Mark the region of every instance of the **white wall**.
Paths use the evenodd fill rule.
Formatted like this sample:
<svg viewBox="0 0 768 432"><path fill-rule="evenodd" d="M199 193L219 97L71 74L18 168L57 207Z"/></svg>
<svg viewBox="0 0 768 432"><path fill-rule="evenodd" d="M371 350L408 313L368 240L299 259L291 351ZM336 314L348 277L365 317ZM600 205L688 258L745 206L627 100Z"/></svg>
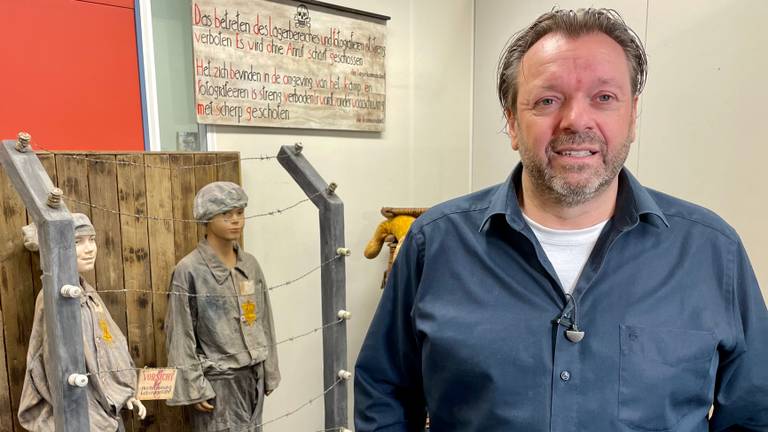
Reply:
<svg viewBox="0 0 768 432"><path fill-rule="evenodd" d="M764 293L768 298L768 231L765 226L768 203L763 170L768 156L763 123L767 114L768 86L764 85L768 61L765 55L768 38L764 23L768 15L768 3L763 0L728 1L666 0L617 0L592 3L569 0L558 0L561 8L577 8L586 5L615 8L645 41L649 59L649 77L641 102L637 139L627 162L629 169L646 185L711 208L727 220L742 236ZM484 0L475 2L476 30L475 44L472 188L476 189L502 181L519 158L511 150L508 137L501 132L503 118L495 93L495 68L501 48L511 35L551 8L552 4L534 0Z"/></svg>
<svg viewBox="0 0 768 432"><path fill-rule="evenodd" d="M386 130L382 134L310 130L222 127L214 127L217 150L239 150L243 158L264 154L276 154L280 146L301 141L305 147L304 154L326 180L338 182L337 194L344 200L347 245L354 251L347 260L347 303L354 316L348 327L348 361L352 368L380 295L379 284L387 262L383 252L377 260L366 260L361 253L381 218L378 210L383 206L428 206L469 191L473 6L471 0L440 1L436 0L397 0L385 2L343 0L336 3L389 16L387 51L387 99ZM250 220L246 226L245 247L260 260L270 285L290 279L319 263L317 210L309 202L281 216ZM284 378L280 388L267 399L264 420L284 414L323 391L321 338L319 333L279 347L280 363ZM278 340L321 326L319 272L312 277L272 292ZM244 185L251 198L248 213L283 207L303 198L303 194L276 161L242 163ZM296 432L323 429L322 399L296 414L266 427L266 431Z"/></svg>
<svg viewBox="0 0 768 432"><path fill-rule="evenodd" d="M303 142L306 156L328 181L336 181L346 208L346 239L354 254L347 261L347 303L354 316L349 326L349 366L353 365L380 295L379 285L386 261L384 254L372 262L362 257L362 251L380 218L378 211L381 206L426 206L503 180L518 159L502 131L504 122L495 96L495 68L500 51L510 35L553 6L534 0L411 0L340 0L338 4L388 15L387 106L386 131L380 134L312 130L215 127L217 150L240 150L242 158L276 153L280 145ZM768 157L768 148L758 140L768 88L760 85L768 60L763 56L768 40L760 21L768 16L768 1L743 0L736 9L729 0L708 1L614 0L595 5L616 8L647 43L650 65L649 83L642 98L638 138L626 165L647 185L708 206L726 218L742 235L764 290L768 290L768 231L758 228L768 209L758 164ZM292 278L319 263L317 212L309 203L280 216L249 221L245 239L247 248L260 259L271 285ZM279 346L284 383L267 401L264 419L269 420L294 408L322 391L321 341L319 334ZM301 282L272 292L279 340L320 326L319 273ZM276 161L243 163L243 180L252 198L249 213L286 206L304 197ZM294 415L268 426L266 431L305 431L323 429L322 400ZM583 2L561 0L557 3L564 8L581 7Z"/></svg>

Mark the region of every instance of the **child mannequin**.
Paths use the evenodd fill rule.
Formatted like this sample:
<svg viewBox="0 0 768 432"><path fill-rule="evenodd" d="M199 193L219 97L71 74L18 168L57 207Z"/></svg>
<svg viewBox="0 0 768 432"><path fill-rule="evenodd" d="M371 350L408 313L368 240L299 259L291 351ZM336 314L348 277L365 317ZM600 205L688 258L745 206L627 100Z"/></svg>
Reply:
<svg viewBox="0 0 768 432"><path fill-rule="evenodd" d="M206 221L206 238L189 254L178 263L173 275L166 319L168 364L180 367L173 398L166 403L170 405L191 405L190 416L195 432L216 431L256 432L261 421L264 398L278 386L280 379L271 310L266 282L257 260L237 244L245 221L244 210L247 204L247 196L241 187L231 182L214 182L203 187L195 197L193 213L196 220Z"/></svg>
<svg viewBox="0 0 768 432"><path fill-rule="evenodd" d="M119 412L124 406L130 410L137 409L140 418L144 419L146 412L144 405L134 397L136 388L136 373L132 370L117 372L104 372L112 370L132 369L134 365L129 353L126 339L111 317L102 300L93 287L81 276L94 268L97 251L95 240L95 229L86 215L74 212L75 238L78 271L83 292L80 298L80 304L86 371L90 373L87 391L90 432L123 431L124 427ZM27 357L27 367L18 414L20 424L26 429L33 432L53 432L55 428L49 381L45 370L48 363L43 294L41 290L37 298L33 325ZM35 224L23 227L25 247L35 252L39 247Z"/></svg>

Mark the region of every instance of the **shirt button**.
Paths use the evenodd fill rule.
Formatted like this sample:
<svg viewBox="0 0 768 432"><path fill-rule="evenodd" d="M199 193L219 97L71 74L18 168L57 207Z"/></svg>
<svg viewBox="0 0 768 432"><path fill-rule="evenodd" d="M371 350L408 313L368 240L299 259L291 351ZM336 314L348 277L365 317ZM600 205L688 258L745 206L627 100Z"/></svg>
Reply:
<svg viewBox="0 0 768 432"><path fill-rule="evenodd" d="M571 376L569 371L565 370L561 372L560 375L561 380L566 382L570 380Z"/></svg>

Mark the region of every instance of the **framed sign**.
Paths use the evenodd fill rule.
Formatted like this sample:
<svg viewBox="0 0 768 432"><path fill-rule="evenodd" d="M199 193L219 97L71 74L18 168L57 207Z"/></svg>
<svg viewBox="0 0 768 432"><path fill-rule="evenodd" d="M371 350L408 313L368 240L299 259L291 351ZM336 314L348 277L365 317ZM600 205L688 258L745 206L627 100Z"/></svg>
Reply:
<svg viewBox="0 0 768 432"><path fill-rule="evenodd" d="M274 1L268 0L192 0L195 101L198 123L210 124L369 131L384 131L386 100L386 17L364 15L317 2Z"/></svg>

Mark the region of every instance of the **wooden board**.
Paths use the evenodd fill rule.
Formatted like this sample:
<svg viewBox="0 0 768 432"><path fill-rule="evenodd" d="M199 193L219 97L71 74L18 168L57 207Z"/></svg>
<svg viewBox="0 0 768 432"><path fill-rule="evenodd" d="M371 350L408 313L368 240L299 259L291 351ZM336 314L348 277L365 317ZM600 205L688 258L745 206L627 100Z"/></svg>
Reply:
<svg viewBox="0 0 768 432"><path fill-rule="evenodd" d="M82 213L91 218L90 198L88 186L88 162L84 159L82 154L77 155L58 155L56 158L56 168L59 188L64 192L64 201L71 213ZM89 271L83 275L87 281L95 281L95 271Z"/></svg>
<svg viewBox="0 0 768 432"><path fill-rule="evenodd" d="M97 259L95 265L95 279L88 280L100 291L107 290L124 290L122 248L120 216L111 210L118 211L117 167L115 163L116 159L114 155L101 155L95 154L88 157L95 161L88 161L88 180L91 203L99 208L91 208L91 220L97 232ZM127 322L126 297L125 293L106 293L101 295L110 313L123 334L127 334ZM59 154L58 158L67 157Z"/></svg>
<svg viewBox="0 0 768 432"><path fill-rule="evenodd" d="M174 168L171 172L173 215L173 219L192 220L193 218L192 209L193 201L196 191L194 173L194 169L182 169ZM196 247L198 237L196 224L188 222L174 222L174 241L176 257L176 263ZM171 166L175 167L190 166L194 165L194 155L190 154L174 154L170 156Z"/></svg>
<svg viewBox="0 0 768 432"><path fill-rule="evenodd" d="M237 184L241 184L241 175L239 159L239 153L221 153L217 155L217 181L229 181ZM239 243L242 247L245 247L243 235L241 232Z"/></svg>
<svg viewBox="0 0 768 432"><path fill-rule="evenodd" d="M3 332L0 332L0 432L13 432L13 428L14 418L11 404L10 391L7 372L5 345ZM0 328L4 328L2 309L0 309Z"/></svg>
<svg viewBox="0 0 768 432"><path fill-rule="evenodd" d="M147 215L146 190L144 159L142 153L133 155L118 155L117 160L131 163L133 165L117 164L117 172L118 200L120 212L120 232L122 239L122 251L124 284L127 290L126 299L128 330L127 335L129 350L137 368L156 365L154 334L153 330L152 295L141 291L151 289L148 228L147 219L142 217ZM148 419L154 419L157 402L145 401ZM133 431L146 431L148 424L134 418Z"/></svg>
<svg viewBox="0 0 768 432"><path fill-rule="evenodd" d="M167 365L167 357L165 347L166 332L164 326L167 307L167 295L172 273L176 262L174 248L174 222L169 220L153 220L148 220L151 284L153 306L154 340L157 365ZM168 197L172 196L170 161L169 155L156 155L148 154L144 156L147 166L146 170L147 212L149 217L173 218L173 206ZM183 421L181 409L177 407L169 407L163 402L158 402L157 407L157 413L156 420L153 425L154 430L167 431L178 430L179 426Z"/></svg>
<svg viewBox="0 0 768 432"><path fill-rule="evenodd" d="M195 193L208 184L217 180L216 155L212 154L200 153L195 155L195 166L194 170L195 182ZM198 240L202 240L205 236L205 225L199 223L198 228Z"/></svg>
<svg viewBox="0 0 768 432"><path fill-rule="evenodd" d="M234 183L241 184L241 176L239 158L238 153L221 153L217 155L217 179L220 181L229 181Z"/></svg>
<svg viewBox="0 0 768 432"><path fill-rule="evenodd" d="M10 392L12 420L16 431L22 431L16 416L25 374L28 343L33 321L35 298L31 272L30 253L24 248L21 227L27 223L27 218L24 205L4 171L0 169L0 205L3 209L0 213L0 303L4 317L4 335L6 363Z"/></svg>

